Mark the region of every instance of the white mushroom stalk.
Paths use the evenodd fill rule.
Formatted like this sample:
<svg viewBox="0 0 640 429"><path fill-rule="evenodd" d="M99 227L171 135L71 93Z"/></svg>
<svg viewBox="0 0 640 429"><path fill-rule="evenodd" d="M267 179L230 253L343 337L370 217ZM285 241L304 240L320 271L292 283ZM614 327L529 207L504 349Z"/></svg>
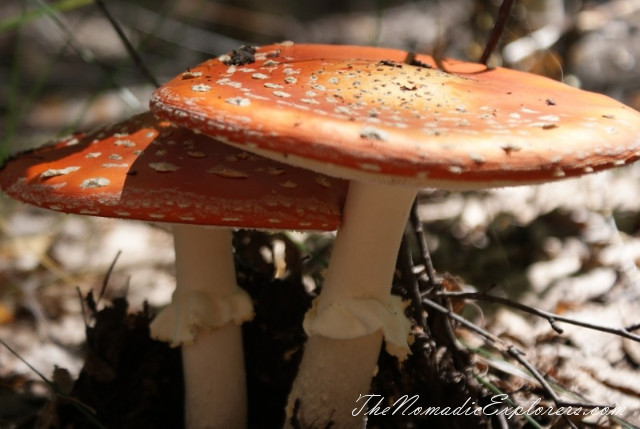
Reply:
<svg viewBox="0 0 640 429"><path fill-rule="evenodd" d="M160 313L151 324L151 337L169 342L173 346L183 345L182 352L185 387L185 406L186 428L240 428L246 426L247 412L244 355L242 339L241 324L253 318L253 308L249 295L237 286L231 243L232 237L231 230L213 227L205 228L189 225L173 225L176 256L176 287L171 304Z"/></svg>
<svg viewBox="0 0 640 429"><path fill-rule="evenodd" d="M362 415L353 416L351 412L357 405L355 398L368 394L384 336L387 349L402 360L410 353L408 337L411 326L404 314L405 306L399 298L390 294L397 255L410 208L418 189L353 182L350 187L343 215L343 223L334 242L328 271L322 286L322 291L305 321L305 329L309 335L302 361L289 398L288 413L290 418L298 402L300 416L295 416L303 425L326 421L328 410L332 410L332 420L336 427L359 426Z"/></svg>

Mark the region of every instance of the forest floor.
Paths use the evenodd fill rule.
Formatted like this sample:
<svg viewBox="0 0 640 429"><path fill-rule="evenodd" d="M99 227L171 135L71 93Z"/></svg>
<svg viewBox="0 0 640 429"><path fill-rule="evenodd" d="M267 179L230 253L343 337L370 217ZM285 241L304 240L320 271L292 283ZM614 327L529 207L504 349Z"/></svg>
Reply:
<svg viewBox="0 0 640 429"><path fill-rule="evenodd" d="M373 391L389 398L404 394L418 394L425 405L461 406L467 398L484 405L498 392L508 393L511 401L526 408L538 401L548 407L553 401L534 375L505 351L513 345L547 381L563 402L615 406L618 416L543 416L534 421L524 416L431 420L401 416L369 418L369 427L392 427L517 427L640 427L640 343L624 336L624 332L640 335L640 164L608 172L541 186L458 193L425 190L419 197L418 211L437 273L461 291L481 292L510 301L490 302L482 295L453 302L460 315L503 341L497 344L454 321L455 343L437 326L444 318L426 306L435 339L423 340L417 326L413 355L403 367L383 352ZM180 353L148 338L148 319L170 301L174 280L172 237L165 227L136 222L64 215L22 205L0 197L0 388L0 428L55 427L180 427L182 421ZM251 427L277 427L283 416L284 402L305 339L300 321L322 279L333 234L274 234L240 231L235 236L238 282L251 293L256 305L256 318L245 327ZM586 88L602 91L639 109L640 14L636 5L629 13L597 7L576 11L571 32L562 24L568 42L516 60L523 50L512 50L512 65L582 84ZM53 132L55 122L69 123L80 102L53 89L30 108L18 136L32 143ZM335 14L314 21L285 36L320 41L329 32L339 39L361 44L369 35L347 30L368 28L361 14ZM86 113L81 126L93 126L122 114L122 107L112 107L113 92L106 91ZM390 10L378 32L396 34L413 13L410 5ZM530 314L512 303L618 331L604 332ZM474 33L462 30L450 45L453 53L468 52ZM455 27L469 21L462 6L441 11ZM399 274L393 287L396 293L409 297L406 278ZM150 88L132 85L132 92L144 99ZM416 256L413 272L424 273L423 262ZM0 38L0 48L7 50L9 36ZM633 7L637 1L608 2ZM417 250L413 236L408 245ZM161 73L174 73L168 65ZM10 75L3 67L0 77Z"/></svg>

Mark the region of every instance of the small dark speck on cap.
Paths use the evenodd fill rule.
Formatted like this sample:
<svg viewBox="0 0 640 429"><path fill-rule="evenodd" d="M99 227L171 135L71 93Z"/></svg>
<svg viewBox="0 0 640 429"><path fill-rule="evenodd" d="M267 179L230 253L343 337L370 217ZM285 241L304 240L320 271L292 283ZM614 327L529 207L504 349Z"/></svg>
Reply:
<svg viewBox="0 0 640 429"><path fill-rule="evenodd" d="M402 64L397 63L391 60L383 60L378 63L380 65L384 65L398 68L402 68Z"/></svg>
<svg viewBox="0 0 640 429"><path fill-rule="evenodd" d="M233 65L237 66L249 64L255 62L255 55L256 49L254 46L244 45L237 49L233 50L229 56L229 58L225 58L224 64L228 65Z"/></svg>

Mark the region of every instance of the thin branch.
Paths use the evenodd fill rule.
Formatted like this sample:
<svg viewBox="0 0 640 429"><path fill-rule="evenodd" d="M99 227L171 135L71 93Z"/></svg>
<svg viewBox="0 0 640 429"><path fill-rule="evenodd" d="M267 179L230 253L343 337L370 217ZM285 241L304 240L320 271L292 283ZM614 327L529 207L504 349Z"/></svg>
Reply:
<svg viewBox="0 0 640 429"><path fill-rule="evenodd" d="M16 351L7 343L4 340L0 339L0 344L4 347L18 359L24 364L42 380L46 384L54 391L56 390L56 385L37 369L26 360Z"/></svg>
<svg viewBox="0 0 640 429"><path fill-rule="evenodd" d="M85 329L88 328L89 324L87 317L84 298L81 291L79 287L76 286L76 290L80 303L82 316L85 327Z"/></svg>
<svg viewBox="0 0 640 429"><path fill-rule="evenodd" d="M636 341L640 342L640 335L631 333L629 328L616 328L603 326L562 316L522 304L513 301L509 299L483 293L467 292L451 292L441 291L431 295L433 296L464 299L482 300L489 302L499 303L546 319L554 330L559 333L563 332L561 328L556 325L556 322L561 322L616 335ZM629 327L634 329L634 326Z"/></svg>
<svg viewBox="0 0 640 429"><path fill-rule="evenodd" d="M634 324L624 328L627 331L634 331L640 329L640 323L635 323L637 324Z"/></svg>
<svg viewBox="0 0 640 429"><path fill-rule="evenodd" d="M88 405L84 403L72 396L61 392L60 386L46 377L25 359L7 343L4 340L0 339L0 345L3 346L32 371L45 383L58 398L69 402L73 405L92 423L97 427L101 429L105 429L107 428L98 421L95 415L95 410Z"/></svg>
<svg viewBox="0 0 640 429"><path fill-rule="evenodd" d="M422 259L428 277L425 285L423 279L415 275L412 255L408 245L409 231L405 232L401 245L399 259L399 264L402 271L410 273L406 277L406 284L413 303L415 317L423 329L425 333L430 333L437 343L439 338L450 351L456 369L461 370L469 365L469 354L468 350L460 346L456 338L451 320L446 317L430 317L432 322L428 323L421 300L422 300L421 290L432 290L442 285L436 283L435 274L421 221L418 215L417 206L417 199L415 199L412 206L409 223L420 246ZM451 301L447 300L446 305L451 307Z"/></svg>
<svg viewBox="0 0 640 429"><path fill-rule="evenodd" d="M411 252L408 244L407 235L406 233L402 239L398 258L399 266L401 270L403 278L403 283L407 286L407 291L411 298L413 308L414 308L413 316L420 327L426 330L427 328L427 323L421 303L422 298L418 282L414 273L413 272L413 264Z"/></svg>
<svg viewBox="0 0 640 429"><path fill-rule="evenodd" d="M515 0L503 0L503 1L499 9L498 16L495 23L484 50L480 58L479 62L486 65L488 60L498 43L502 35L512 7Z"/></svg>
<svg viewBox="0 0 640 429"><path fill-rule="evenodd" d="M551 398L557 407L578 407L593 408L597 407L602 408L606 407L613 408L613 405L603 405L579 403L565 401L558 397L556 393L534 366L529 363L524 357L524 352L515 346L510 344L496 336L481 328L450 310L427 298L422 299L423 304L441 313L445 314L465 327L479 335L489 342L495 349L514 358L528 370L531 374L540 384L545 391Z"/></svg>
<svg viewBox="0 0 640 429"><path fill-rule="evenodd" d="M97 303L99 303L104 296L108 285L109 280L114 269L118 259L122 252L121 250L118 250L105 275L101 286L100 292L98 296Z"/></svg>
<svg viewBox="0 0 640 429"><path fill-rule="evenodd" d="M418 213L418 204L416 199L413 203L410 214L410 221L420 248L420 253L421 259L426 271L428 288L429 290L433 290L436 286L436 275L426 240L423 226Z"/></svg>
<svg viewBox="0 0 640 429"><path fill-rule="evenodd" d="M95 0L96 5L107 19L110 23L116 32L136 66L150 83L156 87L160 86L159 82L147 67L139 54L125 34L120 25L107 8L103 0Z"/></svg>

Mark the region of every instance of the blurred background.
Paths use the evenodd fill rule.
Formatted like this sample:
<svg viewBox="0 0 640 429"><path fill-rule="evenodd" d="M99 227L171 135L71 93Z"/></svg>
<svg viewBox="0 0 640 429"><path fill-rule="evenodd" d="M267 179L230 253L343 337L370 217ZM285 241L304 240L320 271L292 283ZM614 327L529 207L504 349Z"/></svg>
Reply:
<svg viewBox="0 0 640 429"><path fill-rule="evenodd" d="M298 42L380 45L475 61L480 57L500 6L500 0L319 0L311 2L276 0L179 0L109 0L107 6L154 76L162 82L190 66L244 44L263 44L286 40ZM40 143L58 134L74 129L92 127L145 108L151 87L144 75L136 68L113 29L98 7L88 0L5 0L0 3L0 143L5 153ZM636 107L640 104L640 30L640 6L638 0L517 0L514 6L501 42L489 62L547 75L584 88L608 93Z"/></svg>
<svg viewBox="0 0 640 429"><path fill-rule="evenodd" d="M523 301L551 311L568 312L616 326L634 322L640 293L637 272L640 256L640 172L636 167L547 187L449 194L424 192L420 208L437 269L462 276L468 284L483 289L498 282L497 294L517 290ZM246 44L264 44L288 40L296 42L377 45L473 61L479 60L501 6L500 0L108 0L106 6L160 84L201 61ZM153 308L167 304L173 287L171 236L164 229L141 224L62 215L26 207L0 196L0 339L11 343L24 359L49 376L56 364L77 375L83 362L84 318L77 291L99 290L118 250L123 252L111 276L109 295L126 293L132 308L138 310L146 299ZM77 130L89 130L145 110L154 86L135 64L102 11L90 0L1 0L0 5L0 157L29 148ZM588 90L603 92L640 110L640 0L516 0L503 35L488 63L542 74ZM584 380L581 389L604 401L619 401L640 414L639 346L606 335L599 344L591 331L565 334L578 354L570 356L548 338L549 324L516 318L512 313L497 312L483 323L519 343L540 366L560 372L565 361L581 362L564 368L564 378ZM7 413L19 413L24 403L8 402L12 392L35 389L27 381L36 378L30 368L0 346L0 426ZM331 237L295 237L308 248L327 249Z"/></svg>

